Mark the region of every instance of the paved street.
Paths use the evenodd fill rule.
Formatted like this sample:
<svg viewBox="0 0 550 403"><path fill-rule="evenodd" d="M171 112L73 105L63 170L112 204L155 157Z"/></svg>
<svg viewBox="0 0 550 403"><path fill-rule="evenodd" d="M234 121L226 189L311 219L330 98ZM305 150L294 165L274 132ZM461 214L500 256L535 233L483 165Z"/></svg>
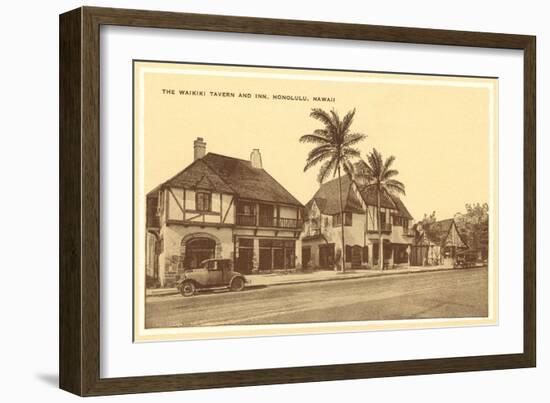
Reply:
<svg viewBox="0 0 550 403"><path fill-rule="evenodd" d="M381 277L330 281L315 283L298 284L246 289L236 293L223 291L202 293L188 298L180 296L148 297L146 304L146 327L214 326L228 324L272 324L367 320L381 320L427 318L482 317L488 314L487 268L477 268L425 273L406 274Z"/></svg>

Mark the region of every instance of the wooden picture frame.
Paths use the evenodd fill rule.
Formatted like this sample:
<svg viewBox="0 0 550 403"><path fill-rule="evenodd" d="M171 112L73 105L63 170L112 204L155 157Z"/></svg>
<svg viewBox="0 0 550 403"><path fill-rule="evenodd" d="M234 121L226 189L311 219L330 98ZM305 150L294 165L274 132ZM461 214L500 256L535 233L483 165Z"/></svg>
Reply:
<svg viewBox="0 0 550 403"><path fill-rule="evenodd" d="M60 15L60 305L60 388L82 396L181 390L335 380L533 367L536 362L536 143L535 137L536 89L536 42L534 36L366 25L240 17L87 7L83 7ZM100 282L99 273L100 223L99 119L100 29L101 25L112 25L210 31L225 33L244 33L440 45L523 50L524 65L524 148L523 152L524 164L524 257L523 278L524 307L523 354L512 354L333 365L116 378L100 378Z"/></svg>

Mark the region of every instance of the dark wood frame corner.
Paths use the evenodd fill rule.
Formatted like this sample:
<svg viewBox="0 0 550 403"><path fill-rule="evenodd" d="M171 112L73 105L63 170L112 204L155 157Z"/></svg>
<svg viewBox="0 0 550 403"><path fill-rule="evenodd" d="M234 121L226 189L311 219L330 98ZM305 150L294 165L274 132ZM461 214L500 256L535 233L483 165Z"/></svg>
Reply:
<svg viewBox="0 0 550 403"><path fill-rule="evenodd" d="M82 396L270 384L321 381L422 374L532 367L536 362L536 159L535 123L536 41L534 36L441 30L271 19L84 7L60 15L60 295L60 388ZM100 378L99 255L99 197L100 185L99 158L99 38L101 25L113 25L328 38L511 49L524 50L524 347L523 353L498 355L318 366L119 378Z"/></svg>

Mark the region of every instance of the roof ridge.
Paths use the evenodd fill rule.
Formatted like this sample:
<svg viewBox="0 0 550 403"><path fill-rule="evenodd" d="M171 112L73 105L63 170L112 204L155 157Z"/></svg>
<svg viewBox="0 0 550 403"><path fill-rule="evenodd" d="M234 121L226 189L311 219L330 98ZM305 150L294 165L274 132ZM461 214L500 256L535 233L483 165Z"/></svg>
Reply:
<svg viewBox="0 0 550 403"><path fill-rule="evenodd" d="M266 174L286 192L290 196L302 206L303 206L303 203L295 197L278 181L271 175L268 171L261 168L264 172Z"/></svg>
<svg viewBox="0 0 550 403"><path fill-rule="evenodd" d="M202 159L204 158L200 158L195 160L190 164L179 172L160 184L157 188L153 189L150 193L156 189L163 186L167 184L186 172L188 170L195 165L201 162L205 165L208 170L217 177L227 186L234 192L238 194L233 187L224 180L207 162Z"/></svg>
<svg viewBox="0 0 550 403"><path fill-rule="evenodd" d="M200 159L196 159L190 164L186 166L186 167L179 171L168 179L162 182L148 193L149 194L161 188L166 184L182 174L189 169L196 163L201 160Z"/></svg>
<svg viewBox="0 0 550 403"><path fill-rule="evenodd" d="M226 155L213 152L208 152L205 156L205 157L210 154L221 157L231 159L240 161L245 162L250 164L250 161L242 158L240 158L229 156ZM261 169L263 169L262 167Z"/></svg>

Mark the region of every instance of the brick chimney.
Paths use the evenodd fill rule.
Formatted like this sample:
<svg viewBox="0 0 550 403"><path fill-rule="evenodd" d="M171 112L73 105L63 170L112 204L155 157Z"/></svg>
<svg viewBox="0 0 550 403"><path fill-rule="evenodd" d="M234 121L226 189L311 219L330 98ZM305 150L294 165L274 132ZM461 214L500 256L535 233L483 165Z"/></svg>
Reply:
<svg viewBox="0 0 550 403"><path fill-rule="evenodd" d="M206 141L205 143L202 137L197 137L193 144L194 144L194 160L196 160L204 157L206 153Z"/></svg>
<svg viewBox="0 0 550 403"><path fill-rule="evenodd" d="M250 155L250 161L253 168L263 169L262 168L262 161L261 154L259 150L260 149L253 149Z"/></svg>

